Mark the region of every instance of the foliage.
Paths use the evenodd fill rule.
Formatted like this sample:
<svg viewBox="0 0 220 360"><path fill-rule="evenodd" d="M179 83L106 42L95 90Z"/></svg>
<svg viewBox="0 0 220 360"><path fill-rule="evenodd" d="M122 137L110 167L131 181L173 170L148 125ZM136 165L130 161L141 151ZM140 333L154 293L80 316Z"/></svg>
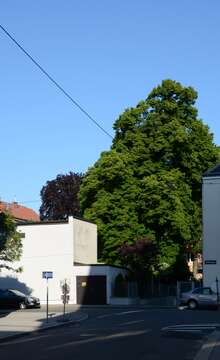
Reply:
<svg viewBox="0 0 220 360"><path fill-rule="evenodd" d="M158 266L157 261L157 256L158 252L157 245L149 238L140 238L132 244L125 243L120 247L119 252L122 258L123 265L128 266L134 275L136 279L142 277L146 277L147 274L151 274L155 272Z"/></svg>
<svg viewBox="0 0 220 360"><path fill-rule="evenodd" d="M192 275L192 274L189 269L186 258L183 254L179 253L176 259L176 261L174 265L173 264L172 273L173 274L172 277L176 280L181 281L185 281L189 280Z"/></svg>
<svg viewBox="0 0 220 360"><path fill-rule="evenodd" d="M40 216L41 220L60 220L67 219L69 215L76 216L80 216L80 206L78 196L79 190L83 175L81 174L70 172L64 175L61 174L57 175L56 179L47 182L43 187L40 194L41 196L42 204L40 207Z"/></svg>
<svg viewBox="0 0 220 360"><path fill-rule="evenodd" d="M114 286L113 290L114 288L113 296L118 297L127 297L128 295L128 281L122 274L118 274L115 279Z"/></svg>
<svg viewBox="0 0 220 360"><path fill-rule="evenodd" d="M97 223L98 227L100 258L105 261L118 264L123 262L118 250L125 242L131 244L137 239L144 237L149 237L157 244L158 252L158 264L160 272L168 271L175 264L178 254L183 253L186 246L190 245L196 250L201 239L201 177L204 172L215 165L219 159L219 149L213 144L213 135L209 132L209 128L198 118L195 103L198 94L192 87L183 87L180 83L170 80L166 80L149 94L146 100L142 101L134 108L127 109L114 124L115 136L110 151L102 153L99 160L88 170L80 189L80 200L82 213L84 217Z"/></svg>
<svg viewBox="0 0 220 360"><path fill-rule="evenodd" d="M1 212L0 215L0 268L4 268L11 269L13 268L9 265L12 262L17 261L19 260L22 253L22 246L21 235L16 229L16 224L12 217L9 214Z"/></svg>

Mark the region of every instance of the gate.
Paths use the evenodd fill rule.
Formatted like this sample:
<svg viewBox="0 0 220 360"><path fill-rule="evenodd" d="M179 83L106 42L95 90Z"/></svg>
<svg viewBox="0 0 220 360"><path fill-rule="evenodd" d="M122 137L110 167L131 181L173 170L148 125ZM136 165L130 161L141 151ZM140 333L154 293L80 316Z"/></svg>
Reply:
<svg viewBox="0 0 220 360"><path fill-rule="evenodd" d="M78 276L76 277L77 287L77 304L88 305L100 305L105 304L107 303L106 294L106 276Z"/></svg>

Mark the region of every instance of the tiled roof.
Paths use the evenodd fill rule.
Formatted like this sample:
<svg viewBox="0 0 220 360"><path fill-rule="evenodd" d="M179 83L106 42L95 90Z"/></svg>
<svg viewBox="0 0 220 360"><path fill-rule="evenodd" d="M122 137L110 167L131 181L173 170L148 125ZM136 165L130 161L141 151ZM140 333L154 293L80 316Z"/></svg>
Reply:
<svg viewBox="0 0 220 360"><path fill-rule="evenodd" d="M38 221L40 220L39 216L35 211L31 209L20 205L15 202L12 203L0 202L0 212L8 211L15 219L23 221Z"/></svg>
<svg viewBox="0 0 220 360"><path fill-rule="evenodd" d="M220 164L217 165L213 168L209 170L202 175L205 177L217 177L219 176L220 178Z"/></svg>

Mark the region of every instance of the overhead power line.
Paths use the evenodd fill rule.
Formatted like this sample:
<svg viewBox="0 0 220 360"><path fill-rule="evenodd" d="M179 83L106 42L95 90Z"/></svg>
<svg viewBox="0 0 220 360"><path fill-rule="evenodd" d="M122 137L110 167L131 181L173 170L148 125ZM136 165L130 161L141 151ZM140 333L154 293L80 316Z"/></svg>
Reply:
<svg viewBox="0 0 220 360"><path fill-rule="evenodd" d="M13 42L22 51L41 71L60 91L77 107L79 108L81 112L82 112L103 132L109 137L113 140L113 136L104 129L88 112L75 100L73 98L51 75L28 53L23 47L23 46L19 44L15 38L0 24L0 27L2 30Z"/></svg>

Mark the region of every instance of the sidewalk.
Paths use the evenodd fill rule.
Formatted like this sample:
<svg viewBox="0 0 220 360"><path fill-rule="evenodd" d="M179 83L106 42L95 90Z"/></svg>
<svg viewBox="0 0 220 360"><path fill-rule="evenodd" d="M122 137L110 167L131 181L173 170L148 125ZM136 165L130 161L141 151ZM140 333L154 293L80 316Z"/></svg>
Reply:
<svg viewBox="0 0 220 360"><path fill-rule="evenodd" d="M220 358L220 329L218 329L211 334L201 348L194 359L195 360L219 360Z"/></svg>
<svg viewBox="0 0 220 360"><path fill-rule="evenodd" d="M215 335L216 335L213 342L208 345L212 346L212 349L210 355L208 359L211 360L219 360L220 358L220 331L218 330Z"/></svg>
<svg viewBox="0 0 220 360"><path fill-rule="evenodd" d="M46 317L46 313L41 311L36 311L26 310L22 311L20 310L11 312L9 311L4 311L0 312L0 342L1 342L29 334L32 332L45 330L49 328L53 328L62 326L85 320L89 317L87 314L76 309L75 311L67 313L64 319L62 312L49 312L48 323Z"/></svg>

